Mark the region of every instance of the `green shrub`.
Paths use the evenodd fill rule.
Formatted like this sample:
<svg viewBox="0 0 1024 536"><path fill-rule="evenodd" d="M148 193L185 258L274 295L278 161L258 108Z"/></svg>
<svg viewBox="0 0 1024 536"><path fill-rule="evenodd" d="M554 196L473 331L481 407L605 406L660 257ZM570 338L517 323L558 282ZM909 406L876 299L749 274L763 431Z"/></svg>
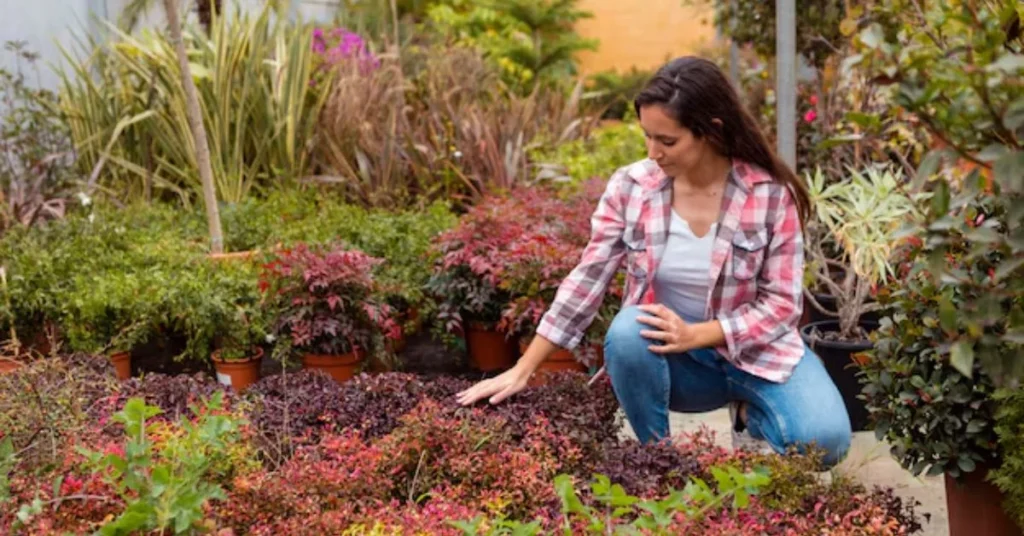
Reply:
<svg viewBox="0 0 1024 536"><path fill-rule="evenodd" d="M934 148L919 165L917 185L933 192L920 235L930 250L915 262L928 262L931 275L964 299L955 311L956 337L945 338L952 365L969 376L976 360L995 385L1015 385L1024 377L1024 209L1024 61L1024 34L1016 30L1022 23L1018 0L919 3L911 0L895 0L870 6L870 21L858 36L860 65L878 81L892 86L896 104L913 115L918 123L927 126ZM992 271L971 271L967 278L958 264L946 262L948 256L977 259Z"/></svg>
<svg viewBox="0 0 1024 536"><path fill-rule="evenodd" d="M920 262L931 251L918 242L918 247L907 246L902 261L898 287L881 290L878 295L879 304L893 312L891 318L883 318L876 336L874 354L862 367L863 397L875 423L876 435L892 443L892 453L906 469L917 475L927 470L929 475L948 474L955 478L974 470L980 465L993 466L999 459L994 429L995 404L992 398L994 387L991 378L983 372L980 360L973 361L967 371L963 370L962 353L975 351L973 347L954 343L972 329L967 319L957 312L982 300L982 296L968 292L970 287L937 282L928 264ZM966 244L962 243L948 259L946 267L959 273L967 280L988 280L993 258L972 258L966 255Z"/></svg>
<svg viewBox="0 0 1024 536"><path fill-rule="evenodd" d="M390 304L404 310L411 306L426 307L423 288L429 278L426 256L430 245L440 233L456 225L456 216L441 202L434 203L421 210L390 211L379 209L368 209L343 203L340 198L321 191L282 190L271 192L264 201L248 200L225 211L226 242L232 251L293 245L299 243L327 245L338 242L350 249L354 248L386 261L375 269L376 278L385 290Z"/></svg>
<svg viewBox="0 0 1024 536"><path fill-rule="evenodd" d="M0 258L4 259L6 283L0 305L0 327L7 339L12 329L20 341L33 340L46 322L58 327L72 350L91 353L130 349L159 331L184 336L187 346L179 357L205 362L213 348L227 348L237 354L264 342L267 323L272 316L260 299L255 263L213 262L207 259L203 214L160 203L117 209L104 206L37 229L15 229L0 239ZM427 250L438 233L454 225L455 216L440 202L418 212L371 210L342 203L339 198L314 191L283 190L272 192L265 201L251 199L224 207L226 238L230 250L272 250L278 245L287 246L300 242L356 248L386 261L373 269L384 299L403 314L414 308L429 315L431 305L424 298L424 287L429 277Z"/></svg>
<svg viewBox="0 0 1024 536"><path fill-rule="evenodd" d="M597 41L583 38L573 28L579 20L591 17L589 12L578 9L576 0L490 0L486 2L471 2L464 0L453 0L445 2L436 2L427 11L431 29L457 44L481 49L501 71L506 82L513 86L529 88L540 82L576 74L575 56L579 51L597 49Z"/></svg>
<svg viewBox="0 0 1024 536"><path fill-rule="evenodd" d="M590 137L559 145L552 148L543 145L531 154L531 159L540 170L538 174L539 178L574 185L595 177L607 178L618 168L632 163L647 157L642 131L638 123L632 121L614 124L595 130Z"/></svg>
<svg viewBox="0 0 1024 536"><path fill-rule="evenodd" d="M27 472L52 464L59 463L62 447L69 439L76 437L101 420L108 401L117 393L118 383L109 359L84 355L69 355L56 359L39 359L23 365L16 373L0 374L0 435L11 441L19 459L19 470Z"/></svg>
<svg viewBox="0 0 1024 536"><path fill-rule="evenodd" d="M995 430L999 439L999 447L1002 454L1002 465L990 473L992 480L1006 495L1004 507L1020 526L1024 528L1024 391L1005 389L997 392L995 398L999 408L996 415L996 425Z"/></svg>
<svg viewBox="0 0 1024 536"><path fill-rule="evenodd" d="M130 534L139 531L158 530L162 533L191 534L205 517L205 504L211 500L227 498L222 488L212 480L212 470L239 439L239 423L221 412L221 393L216 393L204 408L194 408L196 420L181 419L178 424L179 430L171 430L162 441L154 441L148 428L150 419L162 412L159 408L146 405L142 399L133 397L113 419L124 425L126 438L123 450L111 453L83 450L95 472L100 474L120 492L126 506L121 515L103 526L100 533L106 535Z"/></svg>
<svg viewBox="0 0 1024 536"><path fill-rule="evenodd" d="M652 71L639 69L634 66L628 71L621 73L615 70L602 71L589 77L586 86L587 92L584 96L589 102L589 106L600 111L602 119L627 120L634 115L633 103L636 96L647 82L654 75Z"/></svg>

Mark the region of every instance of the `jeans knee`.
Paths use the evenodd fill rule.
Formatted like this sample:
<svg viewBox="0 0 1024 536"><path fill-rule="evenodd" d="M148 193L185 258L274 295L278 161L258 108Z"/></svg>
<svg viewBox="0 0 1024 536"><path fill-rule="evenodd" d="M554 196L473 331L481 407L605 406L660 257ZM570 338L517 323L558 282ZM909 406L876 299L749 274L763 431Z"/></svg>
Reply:
<svg viewBox="0 0 1024 536"><path fill-rule="evenodd" d="M812 445L822 453L822 464L827 468L832 468L844 459L850 448L852 439L852 431L848 419L843 415L844 419L832 419L819 423L812 429L808 429L802 438L798 438L798 443L805 446Z"/></svg>
<svg viewBox="0 0 1024 536"><path fill-rule="evenodd" d="M641 362L648 352L649 342L639 334L643 326L636 319L646 314L636 306L629 306L624 308L616 315L608 329L605 341L605 358L610 366L627 366L631 363Z"/></svg>

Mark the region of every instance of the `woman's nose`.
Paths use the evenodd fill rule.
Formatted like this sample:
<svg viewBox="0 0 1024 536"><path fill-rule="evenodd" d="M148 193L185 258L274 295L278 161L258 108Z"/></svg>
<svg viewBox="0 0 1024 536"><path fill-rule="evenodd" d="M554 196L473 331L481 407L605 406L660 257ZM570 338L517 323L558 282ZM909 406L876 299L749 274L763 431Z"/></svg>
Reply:
<svg viewBox="0 0 1024 536"><path fill-rule="evenodd" d="M661 156L661 152L656 143L648 141L646 145L647 153L648 158L655 160L659 160Z"/></svg>

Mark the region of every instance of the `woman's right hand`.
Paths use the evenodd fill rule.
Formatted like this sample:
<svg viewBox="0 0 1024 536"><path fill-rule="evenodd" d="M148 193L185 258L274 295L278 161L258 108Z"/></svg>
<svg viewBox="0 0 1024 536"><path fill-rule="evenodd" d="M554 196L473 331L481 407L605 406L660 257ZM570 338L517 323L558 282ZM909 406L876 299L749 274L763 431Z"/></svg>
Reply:
<svg viewBox="0 0 1024 536"><path fill-rule="evenodd" d="M462 406L471 405L484 398L489 398L490 404L497 404L526 388L529 379L540 364L554 353L559 348L542 336L537 335L533 339L526 351L513 368L491 379L480 381L468 389L457 394L457 400Z"/></svg>
<svg viewBox="0 0 1024 536"><path fill-rule="evenodd" d="M459 404L466 406L474 404L480 400L489 397L489 403L496 404L521 391L526 387L531 373L517 365L493 378L480 381L468 389L457 394L457 400Z"/></svg>

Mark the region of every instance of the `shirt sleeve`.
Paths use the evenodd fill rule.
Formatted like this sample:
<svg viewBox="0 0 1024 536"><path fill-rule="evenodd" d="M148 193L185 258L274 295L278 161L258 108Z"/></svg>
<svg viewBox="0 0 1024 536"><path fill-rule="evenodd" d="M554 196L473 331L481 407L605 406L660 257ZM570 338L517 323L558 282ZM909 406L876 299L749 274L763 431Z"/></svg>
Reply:
<svg viewBox="0 0 1024 536"><path fill-rule="evenodd" d="M727 356L736 361L745 352L759 352L767 344L790 332L797 327L802 311L802 297L804 257L802 228L797 208L787 187L777 188L772 204L772 235L764 263L758 276L758 289L756 299L729 312L718 315L725 336Z"/></svg>
<svg viewBox="0 0 1024 536"><path fill-rule="evenodd" d="M572 349L578 345L600 307L609 283L621 264L625 251L622 238L625 225L625 208L628 196L626 186L629 179L624 169L619 169L612 177L591 218L591 237L578 264L560 285L553 302L541 319L536 332L560 347Z"/></svg>

